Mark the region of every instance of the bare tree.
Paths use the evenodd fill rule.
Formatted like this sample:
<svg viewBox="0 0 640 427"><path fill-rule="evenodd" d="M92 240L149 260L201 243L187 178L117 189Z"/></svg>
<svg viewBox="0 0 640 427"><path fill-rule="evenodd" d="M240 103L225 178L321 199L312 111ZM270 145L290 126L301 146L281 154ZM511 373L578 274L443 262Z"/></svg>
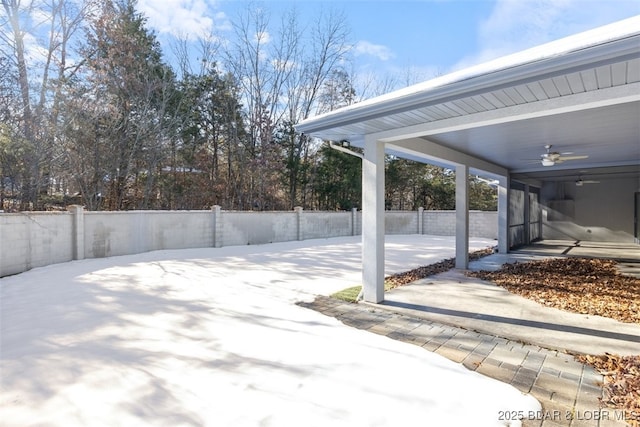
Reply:
<svg viewBox="0 0 640 427"><path fill-rule="evenodd" d="M304 78L304 84L302 88L302 95L300 112L297 121L308 118L315 108L317 113L323 107L317 102L323 86L330 76L338 70L343 74L347 74L347 56L351 48L349 41L349 29L345 16L341 13L334 10L326 12L321 12L311 29L307 42L311 46L305 59L303 72Z"/></svg>
<svg viewBox="0 0 640 427"><path fill-rule="evenodd" d="M68 162L77 166L75 179L87 200L95 199L95 206L112 210L149 207L158 169L161 165L173 128L172 106L174 93L174 76L172 70L163 63L160 48L154 36L146 29L144 18L135 11L135 0L110 1L102 2L102 8L92 20L82 51L86 64L77 80L68 86L68 98L65 110L67 129L67 150L71 157Z"/></svg>
<svg viewBox="0 0 640 427"><path fill-rule="evenodd" d="M246 151L248 166L245 199L249 199L249 206L258 209L274 208L275 196L278 190L278 175L275 169L279 166L277 148L273 144L273 134L280 111L281 95L288 71L285 65L289 63L288 55L291 50L284 46L282 41L273 41L273 35L270 31L270 16L267 10L250 3L234 25L235 41L231 43L225 54L226 58L225 65L235 77L241 89L245 108L247 131Z"/></svg>
<svg viewBox="0 0 640 427"><path fill-rule="evenodd" d="M190 36L186 35L182 35L176 36L175 40L171 43L170 49L177 64L177 72L179 77L183 78L186 76L206 73L210 68L216 65L216 58L220 49L220 41L216 35L212 33L207 36L198 39L198 48L194 55L192 47L193 43Z"/></svg>
<svg viewBox="0 0 640 427"><path fill-rule="evenodd" d="M287 91L286 104L286 121L280 125L285 158L285 177L288 187L288 196L290 208L298 204L306 205L306 186L309 182L311 139L304 135L295 134L292 126L315 112L327 111L327 103L321 100L325 86L340 76L345 80L350 80L345 67L350 46L348 42L349 31L344 15L334 10L320 12L315 20L305 33L290 32L291 45L295 47L290 67L291 71L285 85ZM347 97L352 102L354 93L342 95L343 102ZM292 21L286 28L297 28ZM297 40L304 40L304 49ZM350 85L343 84L343 88L347 86L352 89Z"/></svg>
<svg viewBox="0 0 640 427"><path fill-rule="evenodd" d="M6 24L8 24L10 29L8 33L1 32L0 36L3 42L2 52L5 57L11 58L17 71L22 107L22 113L24 125L24 133L28 140L32 139L32 114L29 78L27 73L26 52L25 43L26 31L23 17L30 14L34 6L34 2L29 2L23 7L21 0L0 0L5 13Z"/></svg>
<svg viewBox="0 0 640 427"><path fill-rule="evenodd" d="M0 32L0 52L10 59L19 89L19 109L12 109L11 114L19 119L22 136L29 149L23 151L24 167L22 173L22 200L23 208L40 208L39 195L47 191L56 159L61 157L55 155L55 143L57 132L57 116L61 85L76 65L68 66L69 44L84 21L88 3L69 0L45 0L39 1L1 0L4 22L10 31Z"/></svg>
<svg viewBox="0 0 640 427"><path fill-rule="evenodd" d="M10 31L2 34L4 45L3 52L7 57L12 59L13 65L17 71L17 80L20 98L20 111L14 112L20 116L21 130L25 141L34 148L35 146L34 127L31 98L30 84L27 67L25 40L27 36L23 17L31 13L33 3L23 6L20 0L1 0ZM34 149L27 149L23 152L26 161L22 173L22 193L21 200L22 208L29 207L30 202L37 202L37 187L39 162Z"/></svg>

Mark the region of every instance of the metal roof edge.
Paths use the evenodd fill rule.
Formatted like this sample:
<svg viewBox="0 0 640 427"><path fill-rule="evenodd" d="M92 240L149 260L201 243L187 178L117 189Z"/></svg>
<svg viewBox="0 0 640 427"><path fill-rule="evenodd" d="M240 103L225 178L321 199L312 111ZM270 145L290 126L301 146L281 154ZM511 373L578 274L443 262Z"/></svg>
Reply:
<svg viewBox="0 0 640 427"><path fill-rule="evenodd" d="M295 125L296 131L310 134L335 127L408 110L433 103L442 102L460 95L486 90L552 76L561 72L581 69L627 58L637 58L640 54L640 15L561 39L461 70L349 106L307 119Z"/></svg>

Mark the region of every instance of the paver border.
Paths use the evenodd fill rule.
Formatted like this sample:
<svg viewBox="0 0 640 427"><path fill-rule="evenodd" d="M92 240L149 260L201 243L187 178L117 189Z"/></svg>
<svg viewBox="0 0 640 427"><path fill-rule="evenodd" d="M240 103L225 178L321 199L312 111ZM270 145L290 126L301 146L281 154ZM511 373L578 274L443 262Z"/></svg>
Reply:
<svg viewBox="0 0 640 427"><path fill-rule="evenodd" d="M512 385L521 392L530 394L540 401L543 410L536 414L524 414L522 425L526 427L619 427L630 426L624 420L624 411L602 407L599 398L604 396L604 376L588 365L580 363L570 354L496 336L469 330L379 308L369 304L355 304L324 296L317 296L313 302L302 302L298 304L339 320L346 325L419 346L463 365L468 369Z"/></svg>

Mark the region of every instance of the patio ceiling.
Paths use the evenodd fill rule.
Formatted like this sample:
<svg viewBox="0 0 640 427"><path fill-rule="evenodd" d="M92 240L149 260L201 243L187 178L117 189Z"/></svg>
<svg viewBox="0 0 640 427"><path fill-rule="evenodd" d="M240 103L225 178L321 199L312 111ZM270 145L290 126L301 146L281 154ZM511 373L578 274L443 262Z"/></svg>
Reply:
<svg viewBox="0 0 640 427"><path fill-rule="evenodd" d="M640 177L640 15L623 21L563 39L484 64L434 79L414 86L303 121L297 127L298 131L327 140L347 140L356 145L362 145L366 137L385 142L389 151L399 150L413 157L423 154L428 160L430 149L443 147L446 152L468 155L509 171L513 177L524 181L565 180L597 176L599 180L620 177ZM547 144L553 145L550 150L588 158L567 161L550 167L541 165L541 157ZM405 150L407 141L411 141L411 151Z"/></svg>

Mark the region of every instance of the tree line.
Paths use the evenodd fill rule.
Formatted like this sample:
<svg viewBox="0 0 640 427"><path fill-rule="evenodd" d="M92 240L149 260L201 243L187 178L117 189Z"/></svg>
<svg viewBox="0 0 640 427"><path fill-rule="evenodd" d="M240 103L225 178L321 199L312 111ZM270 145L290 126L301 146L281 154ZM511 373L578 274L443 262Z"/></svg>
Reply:
<svg viewBox="0 0 640 427"><path fill-rule="evenodd" d="M218 204L225 209L287 210L299 205L306 209L337 210L361 207L361 159L331 149L327 144L296 133L293 125L308 117L354 103L388 88L391 81L369 82L359 95L354 87L355 74L349 66L353 47L344 15L331 9L318 14L312 22L303 22L295 9L274 18L264 6L250 5L233 21L232 35L223 40L219 36L201 37L194 52L192 40L177 38L171 49L173 60L169 62L157 38L136 8L136 0L0 0L0 209L7 211L52 209L77 202L93 210L158 209L205 209ZM451 170L391 157L387 159L386 195L388 209L453 209L455 180ZM471 208L495 209L495 192L482 181L471 180Z"/></svg>

